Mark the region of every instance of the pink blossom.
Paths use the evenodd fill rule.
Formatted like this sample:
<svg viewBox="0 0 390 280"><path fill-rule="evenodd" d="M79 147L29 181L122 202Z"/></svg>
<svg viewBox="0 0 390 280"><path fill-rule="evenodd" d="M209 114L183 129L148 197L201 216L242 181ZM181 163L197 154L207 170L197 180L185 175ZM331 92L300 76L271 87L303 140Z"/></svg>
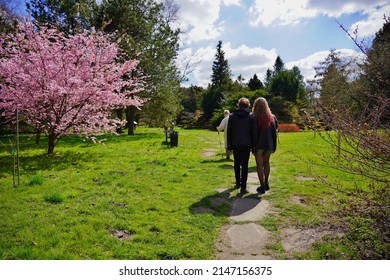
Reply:
<svg viewBox="0 0 390 280"><path fill-rule="evenodd" d="M138 60L130 60L119 63L119 50L118 45L109 41L107 37L96 31L85 31L81 34L71 35L66 35L54 29L43 27L36 30L31 23L21 24L18 33L0 37L0 43L3 47L0 50L0 109L4 109L3 115L11 120L15 118L16 106L26 122L43 131L49 136L49 146L48 153L52 154L54 147L54 141L63 135L73 133L89 135L95 133L115 132L118 125L123 125L121 120L110 117L114 109L134 106L140 109L145 101L138 97L136 93L143 90L142 81L136 76Z"/></svg>

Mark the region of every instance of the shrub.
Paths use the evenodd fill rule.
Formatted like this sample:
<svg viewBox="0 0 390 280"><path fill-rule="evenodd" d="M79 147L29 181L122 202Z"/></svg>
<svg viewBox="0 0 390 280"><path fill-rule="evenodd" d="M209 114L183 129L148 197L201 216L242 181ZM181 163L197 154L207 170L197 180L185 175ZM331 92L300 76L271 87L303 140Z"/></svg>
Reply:
<svg viewBox="0 0 390 280"><path fill-rule="evenodd" d="M37 174L38 175L33 176L30 181L29 184L30 186L37 185L42 185L44 181L45 178L41 175Z"/></svg>
<svg viewBox="0 0 390 280"><path fill-rule="evenodd" d="M63 197L59 192L55 191L47 193L44 196L44 200L47 202L55 204L61 203L63 201Z"/></svg>
<svg viewBox="0 0 390 280"><path fill-rule="evenodd" d="M300 132L300 127L298 125L292 124L279 124L278 129L279 132Z"/></svg>

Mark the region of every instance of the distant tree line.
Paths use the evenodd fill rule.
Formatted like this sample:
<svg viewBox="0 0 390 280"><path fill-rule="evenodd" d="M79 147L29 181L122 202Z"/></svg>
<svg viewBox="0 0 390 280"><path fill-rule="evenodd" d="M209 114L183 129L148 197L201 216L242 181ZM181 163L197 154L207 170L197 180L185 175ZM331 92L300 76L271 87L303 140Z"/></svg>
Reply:
<svg viewBox="0 0 390 280"><path fill-rule="evenodd" d="M296 123L300 121L299 109L306 108L309 104L308 97L304 81L299 69L296 65L291 69L286 69L283 60L278 56L276 59L272 70L268 69L264 76L264 84L259 78L256 73L246 83L244 78L240 74L234 82L233 80L229 64L222 47L222 41L218 42L214 61L212 65L212 69L211 82L206 89L195 86L182 89L183 95L182 104L184 108L181 121L186 125L190 125L208 127L214 127L223 117L223 109L234 110L236 107L236 103L239 98L244 96L250 99L252 104L257 97L264 97L268 99L272 111L281 122L290 123Z"/></svg>

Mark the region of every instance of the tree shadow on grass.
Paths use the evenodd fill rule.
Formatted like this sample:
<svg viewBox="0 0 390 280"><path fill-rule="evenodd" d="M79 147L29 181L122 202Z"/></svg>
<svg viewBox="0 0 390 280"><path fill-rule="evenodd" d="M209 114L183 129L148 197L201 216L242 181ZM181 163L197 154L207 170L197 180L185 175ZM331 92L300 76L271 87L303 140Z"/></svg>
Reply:
<svg viewBox="0 0 390 280"><path fill-rule="evenodd" d="M70 166L76 166L81 168L83 162L88 162L94 160L92 155L88 153L77 152L69 151L65 151L65 152L51 156L48 156L44 154L31 156L25 155L21 156L19 160L20 162L20 168L21 172L25 172L32 173L39 171L48 171L53 170L57 171L66 169ZM0 160L1 164L0 169L0 177L6 176L10 176L13 172L14 160L12 156L0 156Z"/></svg>
<svg viewBox="0 0 390 280"><path fill-rule="evenodd" d="M20 137L20 161L21 171L30 172L35 172L41 170L63 170L71 166L75 166L82 168L83 163L94 161L98 162L98 159L94 159L94 155L82 149L95 145L92 140L79 136L65 136L59 139L55 144L54 154L50 156L47 155L47 137L42 135L39 146L35 144L35 135L29 134L22 134ZM0 177L12 176L14 167L14 156L9 153L11 149L11 142L14 142L15 135L0 136L1 145L0 150ZM125 134L115 135L100 135L96 137L96 142L115 143L122 143L155 139L161 139L164 134L149 132L147 133L141 133L129 136ZM64 149L71 148L75 150L69 150L56 152L59 148Z"/></svg>
<svg viewBox="0 0 390 280"><path fill-rule="evenodd" d="M234 168L233 164L234 164L233 160L228 160L224 158L223 159L219 158L221 159L211 159L203 160L199 163L204 164L221 163L218 167L224 169L232 169Z"/></svg>

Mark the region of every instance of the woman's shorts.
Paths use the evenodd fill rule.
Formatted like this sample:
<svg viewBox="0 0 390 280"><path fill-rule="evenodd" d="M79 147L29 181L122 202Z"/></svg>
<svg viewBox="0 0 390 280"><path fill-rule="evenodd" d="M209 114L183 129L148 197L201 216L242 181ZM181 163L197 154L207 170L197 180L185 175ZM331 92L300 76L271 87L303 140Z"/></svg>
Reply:
<svg viewBox="0 0 390 280"><path fill-rule="evenodd" d="M254 153L259 154L271 154L275 152L273 150L269 150L259 149Z"/></svg>

